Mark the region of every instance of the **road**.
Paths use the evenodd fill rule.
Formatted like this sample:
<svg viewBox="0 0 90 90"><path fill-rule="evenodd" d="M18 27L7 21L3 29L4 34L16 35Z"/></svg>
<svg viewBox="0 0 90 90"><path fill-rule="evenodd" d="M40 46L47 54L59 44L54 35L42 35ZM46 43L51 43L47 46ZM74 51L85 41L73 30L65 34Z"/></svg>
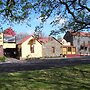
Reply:
<svg viewBox="0 0 90 90"><path fill-rule="evenodd" d="M87 57L73 58L61 59L57 58L49 59L51 58L47 59L36 59L25 61L20 61L13 63L15 62L11 63L13 62L0 63L0 72L10 72L23 71L34 70L49 69L54 67L58 68L66 66L70 66L84 64L90 64L90 56L85 56Z"/></svg>

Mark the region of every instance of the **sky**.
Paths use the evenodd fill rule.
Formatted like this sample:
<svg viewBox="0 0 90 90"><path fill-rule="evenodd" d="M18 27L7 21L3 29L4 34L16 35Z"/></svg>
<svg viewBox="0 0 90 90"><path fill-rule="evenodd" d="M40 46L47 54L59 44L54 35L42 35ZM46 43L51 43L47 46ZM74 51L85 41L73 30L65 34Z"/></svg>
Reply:
<svg viewBox="0 0 90 90"><path fill-rule="evenodd" d="M25 21L21 24L19 23L20 24L16 23L15 23L11 25L12 24L7 24L7 23L6 21L3 25L2 23L3 30L4 30L10 27L15 31L17 32L15 33L24 33L33 34L36 26L40 24L41 22L40 18L37 18L37 15L33 14L32 15L31 17L33 18L29 21L27 22L32 25L29 26L26 24L27 20ZM44 27L42 31L47 37L50 33L50 31L55 29L56 27L57 26L52 27L50 24L51 20L53 20L53 17L51 17L47 20L48 21L44 23ZM60 25L65 22L62 18L59 24L60 24ZM62 38L64 34L60 34L60 35ZM90 3L88 3L89 8L90 7Z"/></svg>
<svg viewBox="0 0 90 90"><path fill-rule="evenodd" d="M3 29L4 30L10 27L17 33L27 33L31 35L34 33L35 27L36 26L37 26L41 23L41 19L36 17L36 15L32 16L32 17L30 21L28 21L29 24L31 25L27 25L26 21L27 22L27 20L20 24L21 23L17 23L9 24L5 23L2 25ZM52 27L50 24L50 23L53 18L52 17L50 18L44 23L44 28L43 26L42 33L46 36L48 36L50 33L50 31L55 29L56 27L57 26ZM61 19L60 24L64 22L64 20L62 20ZM63 37L64 34L59 35L62 37Z"/></svg>

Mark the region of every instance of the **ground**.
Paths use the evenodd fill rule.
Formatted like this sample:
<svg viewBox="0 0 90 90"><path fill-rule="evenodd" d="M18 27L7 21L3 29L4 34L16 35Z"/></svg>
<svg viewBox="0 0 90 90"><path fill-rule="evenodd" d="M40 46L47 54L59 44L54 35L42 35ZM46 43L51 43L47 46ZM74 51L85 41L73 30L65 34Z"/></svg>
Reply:
<svg viewBox="0 0 90 90"><path fill-rule="evenodd" d="M0 90L90 90L90 64L86 64L88 65L82 65L72 66L60 68L55 68L44 70L39 70L29 71L25 71L10 73L0 73Z"/></svg>
<svg viewBox="0 0 90 90"><path fill-rule="evenodd" d="M21 71L36 70L48 69L57 67L58 68L68 66L80 65L85 64L90 64L90 56L84 56L86 57L74 58L68 58L64 59L56 58L51 58L43 59L45 58L41 59L38 59L34 58L36 59L32 58L34 59L24 60L20 60L14 59L10 58L12 59L5 61L7 62L1 62L0 65L0 72L12 72Z"/></svg>

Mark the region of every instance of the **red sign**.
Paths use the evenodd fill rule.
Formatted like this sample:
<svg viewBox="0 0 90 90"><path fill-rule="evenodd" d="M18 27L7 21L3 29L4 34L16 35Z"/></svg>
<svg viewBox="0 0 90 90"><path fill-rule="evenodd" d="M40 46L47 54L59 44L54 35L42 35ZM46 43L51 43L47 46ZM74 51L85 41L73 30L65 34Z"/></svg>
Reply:
<svg viewBox="0 0 90 90"><path fill-rule="evenodd" d="M10 28L7 29L3 31L5 32L2 32L6 35L16 36L14 35L16 35L15 31L14 31Z"/></svg>

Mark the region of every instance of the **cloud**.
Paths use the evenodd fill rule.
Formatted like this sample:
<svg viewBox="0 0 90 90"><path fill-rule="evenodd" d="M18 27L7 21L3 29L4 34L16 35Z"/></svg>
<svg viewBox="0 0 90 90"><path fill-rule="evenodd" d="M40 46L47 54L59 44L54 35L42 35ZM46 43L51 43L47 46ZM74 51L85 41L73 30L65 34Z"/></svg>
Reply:
<svg viewBox="0 0 90 90"><path fill-rule="evenodd" d="M68 19L58 16L56 16L55 21L58 22L56 23L60 25L65 24L65 23L67 20Z"/></svg>

